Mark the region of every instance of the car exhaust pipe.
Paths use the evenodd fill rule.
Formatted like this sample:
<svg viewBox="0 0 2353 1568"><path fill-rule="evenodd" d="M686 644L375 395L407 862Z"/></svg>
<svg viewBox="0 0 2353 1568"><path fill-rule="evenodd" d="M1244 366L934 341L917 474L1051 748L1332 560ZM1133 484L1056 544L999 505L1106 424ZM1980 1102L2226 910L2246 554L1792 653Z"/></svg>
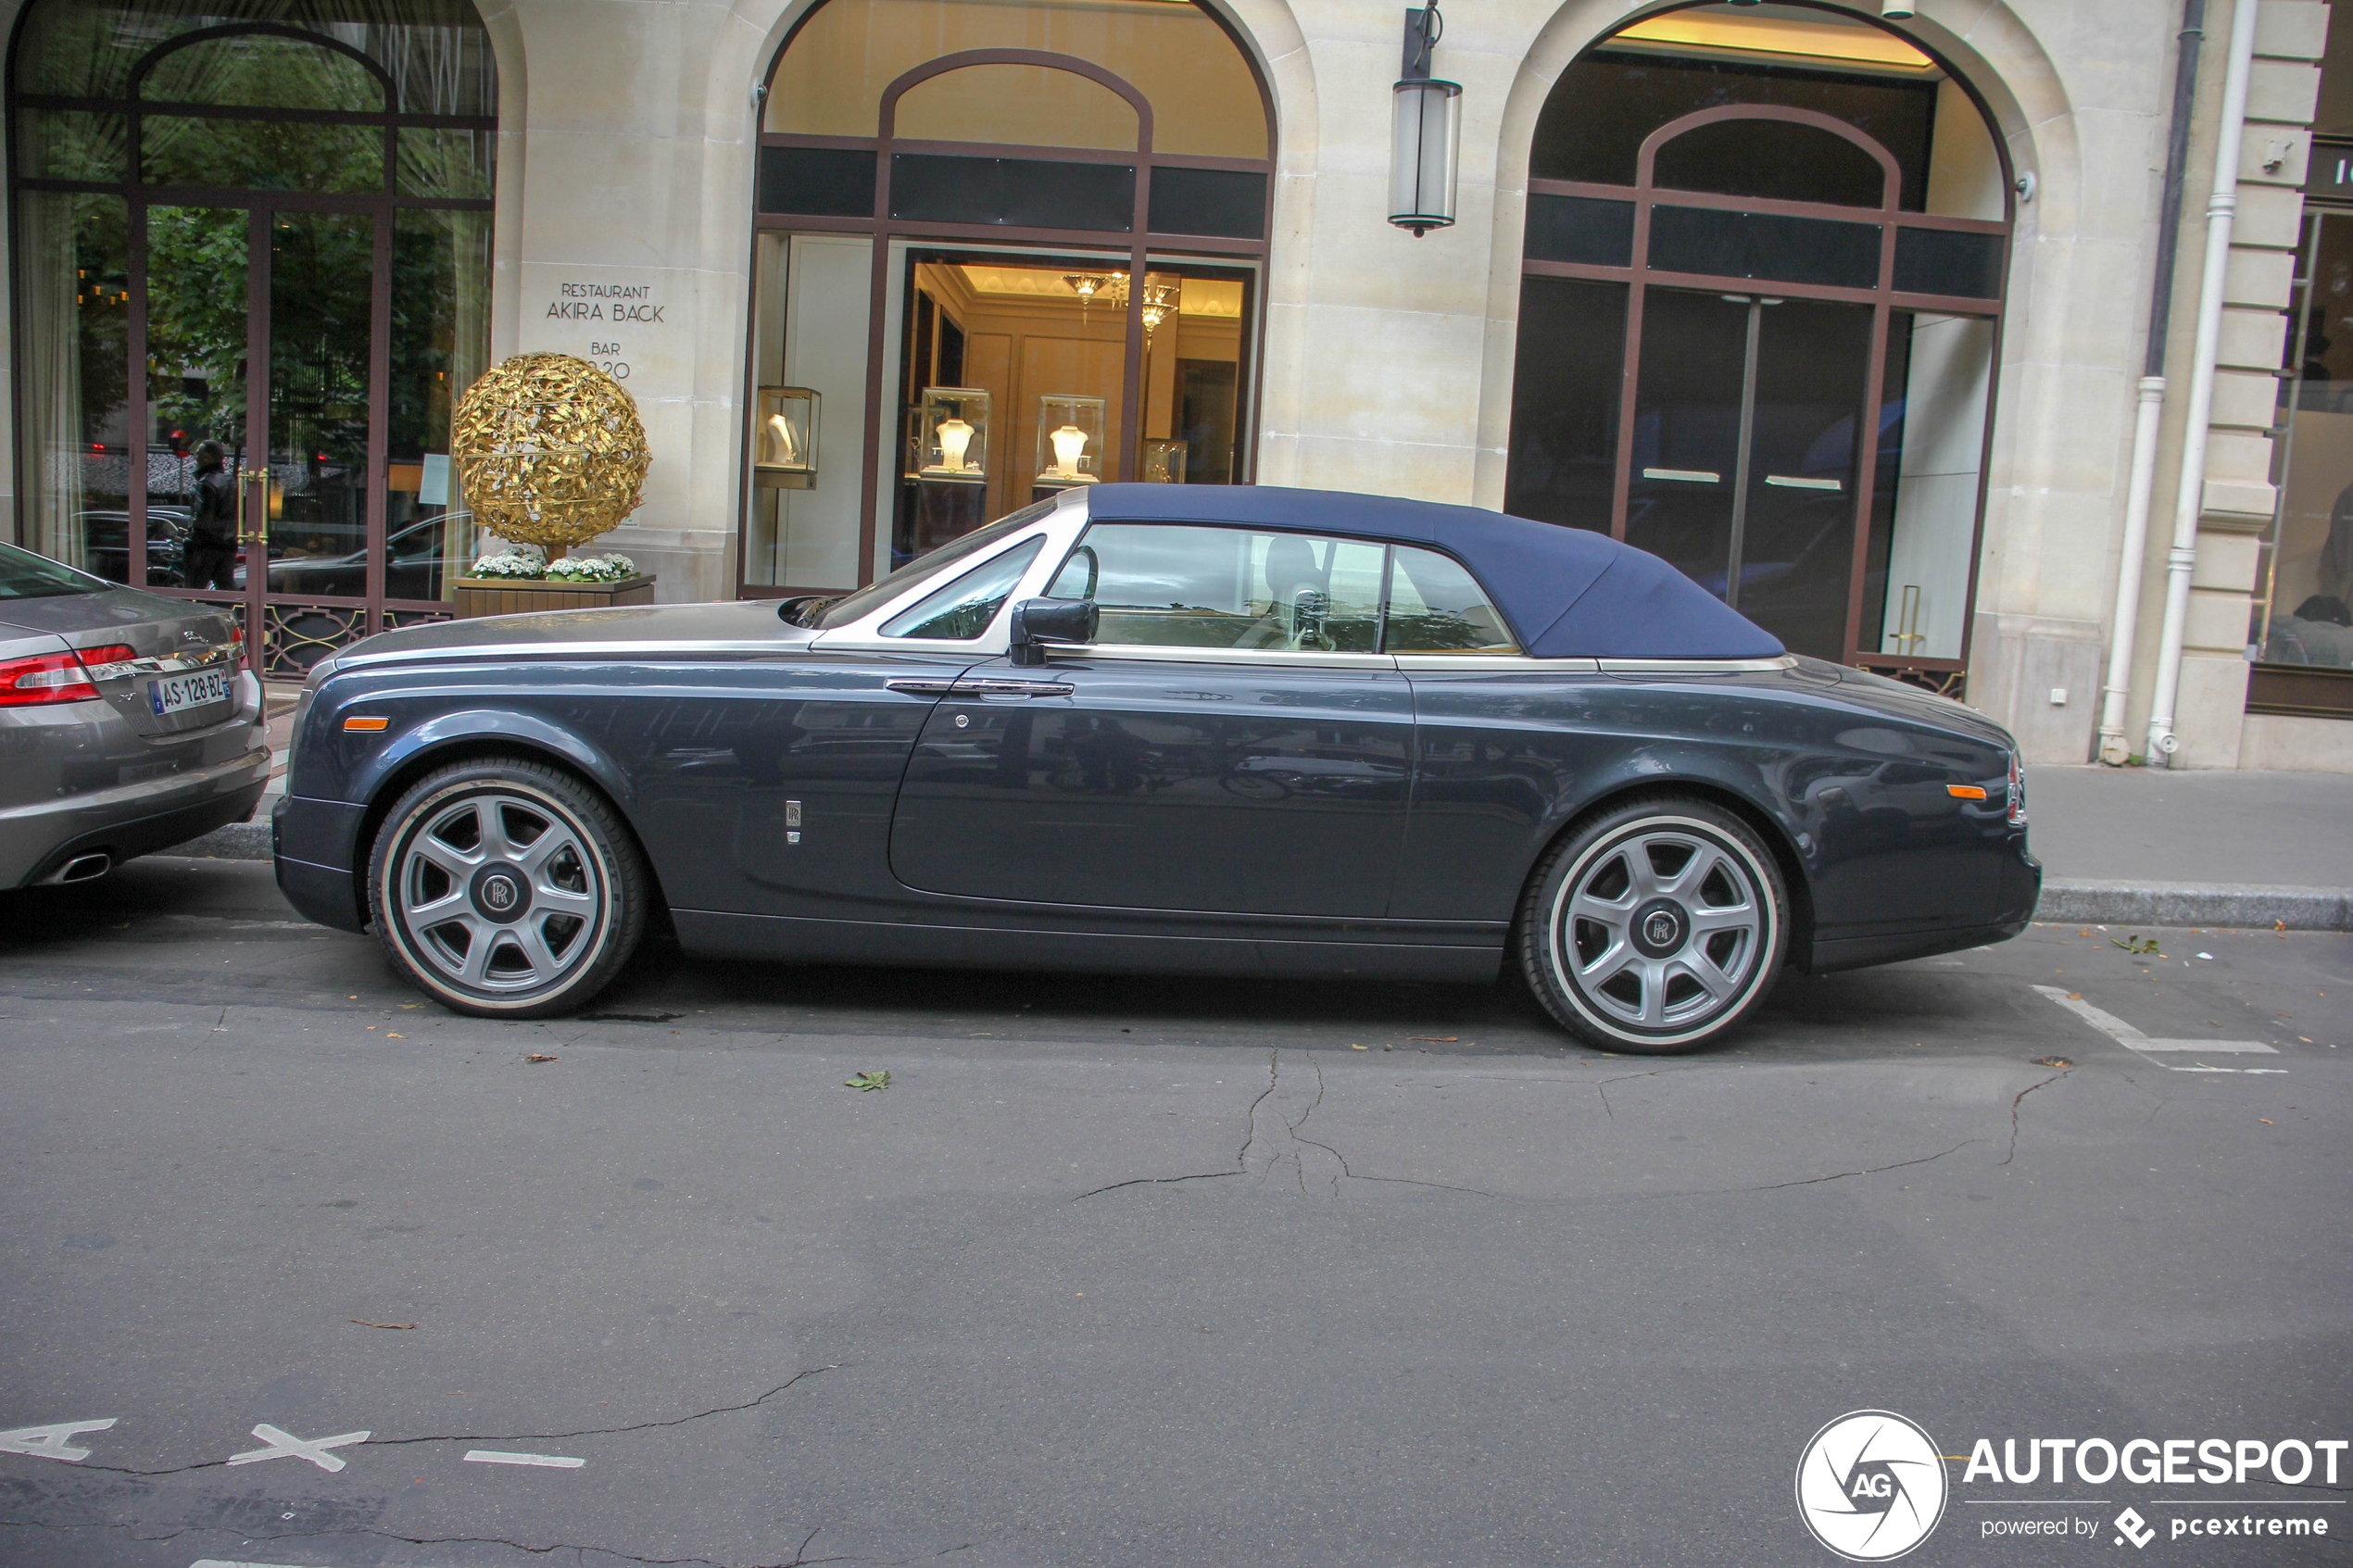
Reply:
<svg viewBox="0 0 2353 1568"><path fill-rule="evenodd" d="M67 861L57 871L42 880L44 884L64 884L89 881L105 875L112 867L112 856L103 851L78 856Z"/></svg>

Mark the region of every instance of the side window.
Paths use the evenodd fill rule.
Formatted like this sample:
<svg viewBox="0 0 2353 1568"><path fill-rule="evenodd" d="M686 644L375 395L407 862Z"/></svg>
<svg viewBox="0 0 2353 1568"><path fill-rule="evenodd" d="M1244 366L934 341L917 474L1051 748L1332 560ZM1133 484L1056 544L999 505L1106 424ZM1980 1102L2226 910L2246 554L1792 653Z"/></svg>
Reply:
<svg viewBox="0 0 2353 1568"><path fill-rule="evenodd" d="M957 578L887 621L881 629L884 636L967 640L979 637L987 630L1021 577L1042 547L1041 536L1015 547Z"/></svg>
<svg viewBox="0 0 2353 1568"><path fill-rule="evenodd" d="M1475 579L1457 561L1433 551L1402 545L1395 549L1383 648L1388 653L1448 653L1514 654L1521 651L1503 618Z"/></svg>
<svg viewBox="0 0 2353 1568"><path fill-rule="evenodd" d="M1094 599L1101 610L1098 644L1291 651L1376 652L1383 546L1327 537L1196 525L1109 522L1091 525L1052 583L1051 596Z"/></svg>

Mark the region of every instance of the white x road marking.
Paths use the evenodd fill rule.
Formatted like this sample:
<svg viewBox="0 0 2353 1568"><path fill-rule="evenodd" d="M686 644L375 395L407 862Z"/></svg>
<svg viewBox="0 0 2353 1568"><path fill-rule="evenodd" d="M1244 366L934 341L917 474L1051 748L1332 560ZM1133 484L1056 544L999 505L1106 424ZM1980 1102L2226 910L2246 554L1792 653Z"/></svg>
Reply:
<svg viewBox="0 0 2353 1568"><path fill-rule="evenodd" d="M100 1431L111 1428L119 1418L107 1418L101 1420L66 1423L0 1431L0 1451L73 1461L79 1461L89 1457L92 1449L70 1444L69 1439L83 1432Z"/></svg>
<svg viewBox="0 0 2353 1568"><path fill-rule="evenodd" d="M2148 1059L2148 1053L2192 1052L2202 1054L2277 1054L2273 1046L2253 1041L2154 1038L2114 1015L2057 987L2038 985L2033 989L2126 1048ZM2152 1060L2152 1064L2181 1072L2213 1073L2285 1073L2285 1069L2236 1068L2207 1066L2182 1067Z"/></svg>
<svg viewBox="0 0 2353 1568"><path fill-rule="evenodd" d="M266 1423L255 1425L251 1435L261 1439L271 1447L233 1455L226 1462L233 1466L288 1457L304 1458L325 1471L339 1472L346 1467L346 1460L324 1451L330 1449L365 1442L372 1434L365 1430L321 1439L303 1440Z"/></svg>

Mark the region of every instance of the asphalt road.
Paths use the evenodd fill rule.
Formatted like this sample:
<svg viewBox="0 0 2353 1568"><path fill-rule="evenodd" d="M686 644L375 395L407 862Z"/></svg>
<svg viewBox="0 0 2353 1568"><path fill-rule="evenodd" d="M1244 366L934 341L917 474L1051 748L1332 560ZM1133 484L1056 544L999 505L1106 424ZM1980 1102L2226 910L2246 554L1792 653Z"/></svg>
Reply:
<svg viewBox="0 0 2353 1568"><path fill-rule="evenodd" d="M395 984L371 943L295 922L258 865L151 859L87 887L0 896L0 1563L186 1568L206 1560L319 1568L931 1562L979 1568L1831 1564L1802 1524L1792 1481L1809 1436L1847 1411L1900 1411L1954 1456L1986 1439L2353 1439L2353 1252L2345 1243L2353 1066L2353 936L2159 931L2156 956L2072 926L1952 958L1781 986L1765 1021L1722 1050L1659 1060L1574 1050L1501 992L1426 987L1171 983L718 966L651 951L588 1018L533 1025L459 1020ZM1906 1562L2345 1562L2353 1452L2334 1477L2170 1485L1989 1482L1948 1462L1943 1520ZM2328 1520L2331 1535L2174 1538L2177 1520ZM2136 1049L2061 1004L2070 994L2147 1037ZM2129 1505L2156 1533L2135 1549L2108 1522ZM467 1460L478 1450L581 1460L574 1467ZM2055 1519L2069 1536L2018 1536L2002 1521Z"/></svg>

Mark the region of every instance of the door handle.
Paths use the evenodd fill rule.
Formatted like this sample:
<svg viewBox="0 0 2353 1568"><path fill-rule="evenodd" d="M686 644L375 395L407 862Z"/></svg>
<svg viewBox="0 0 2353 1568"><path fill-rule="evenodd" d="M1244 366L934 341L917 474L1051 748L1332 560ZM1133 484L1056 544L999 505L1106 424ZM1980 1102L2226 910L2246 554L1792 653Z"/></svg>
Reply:
<svg viewBox="0 0 2353 1568"><path fill-rule="evenodd" d="M1071 696L1076 690L1071 683L1011 679L982 678L960 681L953 688L956 695L1044 696Z"/></svg>
<svg viewBox="0 0 2353 1568"><path fill-rule="evenodd" d="M1642 477L1647 480L1658 480L1713 484L1720 482L1722 476L1717 471L1645 467L1642 471Z"/></svg>
<svg viewBox="0 0 2353 1568"><path fill-rule="evenodd" d="M259 518L249 530L246 523L247 497L250 486L255 483L267 481L270 476L267 468L258 470L240 468L233 470L235 479L235 515L236 543L241 546L249 544L266 544L268 529L268 498L265 491Z"/></svg>
<svg viewBox="0 0 2353 1568"><path fill-rule="evenodd" d="M934 696L1070 696L1076 691L1073 684L1062 682L986 678L967 680L927 678L899 678L886 681L887 689L912 695Z"/></svg>
<svg viewBox="0 0 2353 1568"><path fill-rule="evenodd" d="M1764 482L1768 486L1772 486L1833 492L1843 491L1843 481L1836 479L1824 479L1787 475L1768 474Z"/></svg>

